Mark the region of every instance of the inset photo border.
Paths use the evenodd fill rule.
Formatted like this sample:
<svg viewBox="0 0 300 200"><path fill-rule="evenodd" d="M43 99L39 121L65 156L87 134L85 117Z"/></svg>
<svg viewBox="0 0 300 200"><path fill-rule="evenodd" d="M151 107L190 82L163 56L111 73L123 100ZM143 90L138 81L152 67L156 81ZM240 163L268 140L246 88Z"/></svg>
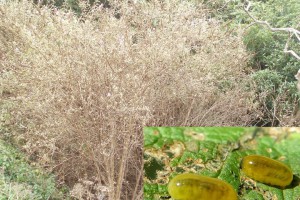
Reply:
<svg viewBox="0 0 300 200"><path fill-rule="evenodd" d="M148 200L159 199L180 199L184 200L205 199L265 199L292 200L300 198L299 174L300 174L300 128L282 128L230 127L144 127L144 199Z"/></svg>

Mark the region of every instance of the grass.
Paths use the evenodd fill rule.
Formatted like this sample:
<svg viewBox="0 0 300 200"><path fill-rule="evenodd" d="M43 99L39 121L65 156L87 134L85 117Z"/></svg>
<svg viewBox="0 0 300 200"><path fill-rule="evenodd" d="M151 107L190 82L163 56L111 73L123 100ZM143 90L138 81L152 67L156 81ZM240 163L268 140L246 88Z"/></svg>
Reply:
<svg viewBox="0 0 300 200"><path fill-rule="evenodd" d="M0 149L1 153L0 160L0 199L5 199L12 200L16 199L21 200L35 199L33 200L54 199L67 199L63 192L56 188L56 183L54 177L43 172L40 168L29 165L27 159L22 153L11 146L7 144L0 140Z"/></svg>
<svg viewBox="0 0 300 200"><path fill-rule="evenodd" d="M246 64L249 58L241 37L241 29L231 30L220 22L209 17L209 12L201 4L197 5L186 1L159 1L127 3L122 1L111 2L113 7L117 7L121 18L116 18L114 10L101 7L86 7L80 18L71 12L50 7L34 5L27 1L20 1L0 4L0 100L3 119L2 124L1 135L10 140L29 156L31 162L37 162L50 172L56 173L57 184L67 184L71 189L71 195L76 199L94 199L100 196L113 200L118 199L143 199L143 158L143 139L142 126L212 126L251 125L260 114L259 109L254 102L255 96L248 76L249 70ZM87 6L81 1L82 6Z"/></svg>

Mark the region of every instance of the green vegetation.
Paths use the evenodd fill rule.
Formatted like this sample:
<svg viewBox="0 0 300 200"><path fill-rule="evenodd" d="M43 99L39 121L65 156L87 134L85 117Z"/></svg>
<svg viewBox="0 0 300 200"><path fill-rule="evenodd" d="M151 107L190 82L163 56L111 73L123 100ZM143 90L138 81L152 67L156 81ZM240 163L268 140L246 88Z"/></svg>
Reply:
<svg viewBox="0 0 300 200"><path fill-rule="evenodd" d="M256 90L257 100L263 113L257 120L257 125L264 126L274 126L297 125L299 120L292 123L292 117L290 122L283 120L292 116L295 109L297 109L299 104L299 92L297 92L294 76L300 68L299 60L289 54L285 54L283 51L290 34L287 32L281 31L273 32L266 27L260 24L255 24L249 25L254 22L247 14L243 8L246 4L238 0L231 1L227 3L222 0L217 0L206 4L214 11L212 15L223 21L230 22L234 27L235 25L246 27L243 39L248 51L254 55L247 63L255 70L251 76L256 86ZM300 3L296 0L286 0L288 1L274 0L263 1L259 0L251 1L250 13L258 20L266 21L274 28L292 28L299 29ZM289 43L289 48L299 54L300 50L299 41L293 36Z"/></svg>
<svg viewBox="0 0 300 200"><path fill-rule="evenodd" d="M300 142L300 129L276 128L248 128L236 127L214 128L210 127L206 128L193 127L189 128L177 127L162 127L158 128L154 127L146 127L144 130L144 140L145 144L144 161L145 179L144 190L145 199L157 199L168 196L167 185L171 178L178 174L188 172L195 173L221 179L231 184L238 193L241 199L264 199L293 200L300 198L299 176L300 170L299 163L299 157L300 149L296 144ZM291 168L294 175L294 180L288 188L282 189L256 182L244 175L240 168L240 162L243 157L251 154L256 154L266 156L283 162Z"/></svg>
<svg viewBox="0 0 300 200"><path fill-rule="evenodd" d="M277 122L272 125L279 125L281 120L284 115L289 115L298 104L299 100L295 84L295 75L299 69L300 65L299 66L300 61L288 54L282 53L289 36L288 32L272 32L266 28L260 25L256 25L249 28L244 40L249 51L253 52L255 55L250 63L254 68L260 69L253 76L258 88L258 93L264 93L265 97L260 99L261 104L264 104L263 108L266 112L273 113L273 116L268 115L264 120L270 124L272 118L277 118ZM286 1L272 0L274 1L259 2L255 2L253 14L257 19L268 21L272 27L280 28L291 27L298 29L300 28L299 24L300 6L299 1L293 0ZM292 49L296 52L300 52L300 48L299 41L295 41L293 37L288 48ZM265 81L262 80L263 77Z"/></svg>
<svg viewBox="0 0 300 200"><path fill-rule="evenodd" d="M67 199L61 191L57 189L54 177L50 175L46 174L39 168L30 166L27 161L23 154L7 144L0 140L0 199L16 200L14 199L26 200L63 199Z"/></svg>

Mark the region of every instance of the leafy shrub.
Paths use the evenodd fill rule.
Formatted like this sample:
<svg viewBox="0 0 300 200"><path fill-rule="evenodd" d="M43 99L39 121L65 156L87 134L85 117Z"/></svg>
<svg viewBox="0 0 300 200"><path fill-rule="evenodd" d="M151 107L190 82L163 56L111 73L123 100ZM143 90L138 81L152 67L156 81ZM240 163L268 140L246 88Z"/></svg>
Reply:
<svg viewBox="0 0 300 200"><path fill-rule="evenodd" d="M285 77L277 72L269 69L264 69L266 70L261 70L253 74L252 77L256 84L257 90L257 98L261 105L261 109L264 110L264 114L259 120L259 125L270 126L279 125L282 119L286 118L289 114L291 116L295 108L292 108L291 105L298 105L298 101L299 97L295 84L292 82L286 81Z"/></svg>
<svg viewBox="0 0 300 200"><path fill-rule="evenodd" d="M214 16L234 26L240 26L247 27L244 36L244 42L249 52L254 56L250 59L249 64L253 69L257 71L252 77L257 85L257 91L258 101L262 109L266 116L270 117L270 120L265 119L272 122L275 117L280 125L287 125L282 120L281 116L291 115L292 111L298 106L299 94L295 90L295 75L299 69L299 61L291 55L283 52L286 43L289 37L288 32L272 32L265 26L256 24L249 27L249 24L254 22L246 13L243 8L245 2L239 0L233 1L216 0L208 2L207 6L214 10ZM299 28L299 22L298 17L300 14L300 3L296 0L285 1L275 0L264 1L258 0L251 0L252 6L250 12L256 19L269 22L272 27L281 28L290 27ZM300 51L299 41L292 37L289 44L289 48L299 53ZM287 107L286 103L277 101L284 99L289 102ZM296 92L292 95L290 91ZM274 113L270 116L268 113ZM267 76L270 72L270 77ZM275 114L280 112L280 115ZM266 96L263 98L259 97Z"/></svg>
<svg viewBox="0 0 300 200"><path fill-rule="evenodd" d="M271 93L274 91L275 91L281 86L282 82L282 76L281 76L275 71L270 70L268 69L264 69L266 70L261 70L257 72L252 76L257 85L258 91L259 92L266 92L264 91Z"/></svg>
<svg viewBox="0 0 300 200"><path fill-rule="evenodd" d="M254 53L254 56L250 64L258 69L269 69L266 71L259 71L253 76L258 85L258 92L268 93L267 97L265 98L266 102L261 102L261 104L266 104L269 111L275 113L282 113L276 117L280 120L283 115L290 114L298 104L299 97L295 89L295 80L294 76L297 72L299 68L299 61L291 55L284 54L283 50L288 39L289 35L284 32L272 32L265 27L259 25L255 25L248 30L244 40L248 49ZM257 2L253 5L254 9L251 13L258 19L268 21L272 27L292 27L297 28L298 19L297 18L300 14L298 1L291 0L286 2L275 0L271 1ZM291 40L289 49L290 48L297 52L300 50L299 46L295 40ZM284 98L288 104L277 101L281 100ZM273 103L269 103L271 102L270 96L272 96ZM296 92L293 95L290 91ZM273 87L273 92L269 89Z"/></svg>

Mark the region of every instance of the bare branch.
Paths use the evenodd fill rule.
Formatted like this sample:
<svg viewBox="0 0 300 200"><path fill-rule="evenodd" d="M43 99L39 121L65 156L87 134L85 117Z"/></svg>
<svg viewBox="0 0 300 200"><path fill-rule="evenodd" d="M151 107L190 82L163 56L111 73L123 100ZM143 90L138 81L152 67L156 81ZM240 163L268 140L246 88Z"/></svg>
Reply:
<svg viewBox="0 0 300 200"><path fill-rule="evenodd" d="M285 45L284 52L287 53L291 54L296 58L299 60L300 60L300 56L295 52L292 50L288 50L288 46L289 42L293 35L293 33L288 39ZM298 40L300 41L299 37L297 35Z"/></svg>
<svg viewBox="0 0 300 200"><path fill-rule="evenodd" d="M249 11L249 10L251 6L251 2L247 1L248 3L248 4L244 6L244 9L247 14L253 19L255 23L262 25L267 26L267 28L273 32L282 31L287 32L291 34L285 45L284 52L284 53L288 53L292 55L298 60L300 60L300 56L294 51L293 50L289 50L289 42L292 37L295 36L299 42L300 44L300 31L293 28L275 28L273 27L266 21L257 20Z"/></svg>

